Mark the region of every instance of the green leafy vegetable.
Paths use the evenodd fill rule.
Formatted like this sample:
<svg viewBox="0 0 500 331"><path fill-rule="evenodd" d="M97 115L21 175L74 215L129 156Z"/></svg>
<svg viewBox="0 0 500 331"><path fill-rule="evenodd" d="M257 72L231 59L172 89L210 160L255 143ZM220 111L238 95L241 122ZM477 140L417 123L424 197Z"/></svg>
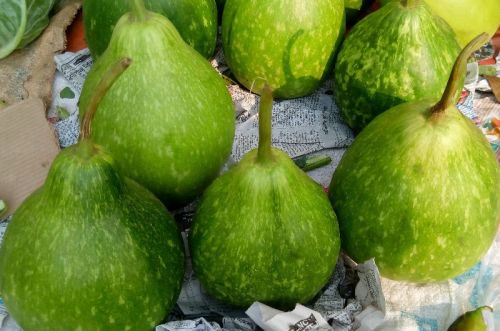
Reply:
<svg viewBox="0 0 500 331"><path fill-rule="evenodd" d="M0 59L1 59L9 55L17 46L21 40L26 26L26 4L24 0L0 0Z"/></svg>
<svg viewBox="0 0 500 331"><path fill-rule="evenodd" d="M39 36L49 23L49 14L56 0L26 0L26 12L27 16L26 23L26 27L21 41L17 47L18 49L26 46Z"/></svg>
<svg viewBox="0 0 500 331"><path fill-rule="evenodd" d="M16 49L23 48L39 36L49 23L49 14L56 0L0 0L0 59L4 58Z"/></svg>

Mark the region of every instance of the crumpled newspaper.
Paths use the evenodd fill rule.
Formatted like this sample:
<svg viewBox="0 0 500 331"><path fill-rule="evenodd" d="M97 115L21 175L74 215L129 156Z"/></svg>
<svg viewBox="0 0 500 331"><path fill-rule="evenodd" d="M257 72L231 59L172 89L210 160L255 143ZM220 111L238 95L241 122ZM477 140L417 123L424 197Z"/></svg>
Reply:
<svg viewBox="0 0 500 331"><path fill-rule="evenodd" d="M334 330L319 313L300 304L297 304L294 310L289 312L284 312L255 301L246 312L256 323L260 327L265 331L297 331L320 330Z"/></svg>
<svg viewBox="0 0 500 331"><path fill-rule="evenodd" d="M156 327L156 331L253 331L256 329L256 325L248 318L231 318L227 317L223 318L222 323L222 328L218 323L214 322L209 322L204 318L203 317L192 320L172 321L161 325Z"/></svg>

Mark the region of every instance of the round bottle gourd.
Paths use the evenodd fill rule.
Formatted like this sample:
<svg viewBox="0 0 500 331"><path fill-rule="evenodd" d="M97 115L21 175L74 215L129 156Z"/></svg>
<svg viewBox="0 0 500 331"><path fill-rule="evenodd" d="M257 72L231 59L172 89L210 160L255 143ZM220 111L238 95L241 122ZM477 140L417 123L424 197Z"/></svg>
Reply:
<svg viewBox="0 0 500 331"><path fill-rule="evenodd" d="M87 116L87 124L83 125L80 143L62 151L53 162L46 180L42 187L26 199L16 212L7 230L0 251L0 291L10 314L25 331L102 330L151 330L166 317L175 303L182 283L184 267L183 244L173 218L154 195L135 182L121 176L115 168L113 160L103 149L88 139L88 124L91 116ZM104 92L126 65L123 61L105 76L93 99L93 109Z"/></svg>
<svg viewBox="0 0 500 331"><path fill-rule="evenodd" d="M480 130L454 106L454 92L463 73L468 55L487 40L488 36L484 34L473 41L462 53L455 65L454 70L442 99L435 105L431 100L407 103L397 106L380 115L361 132L344 156L333 176L330 188L330 197L339 221L342 243L346 253L359 262L374 257L382 275L387 278L421 283L445 280L463 273L477 263L490 246L498 228L500 197L500 172L492 149Z"/></svg>
<svg viewBox="0 0 500 331"><path fill-rule="evenodd" d="M144 0L146 8L163 15L171 21L178 31L186 43L187 43L206 58L211 57L214 52L216 43L218 23L217 20L217 10L215 0ZM84 28L87 42L91 53L94 58L98 58L106 49L110 41L114 27L122 16L129 11L129 3L138 0L85 0L83 3L83 12Z"/></svg>
<svg viewBox="0 0 500 331"><path fill-rule="evenodd" d="M107 149L116 161L120 171L147 187L169 206L180 205L188 202L202 192L217 175L230 153L234 135L234 106L223 80L210 64L183 41L171 23L161 15L145 10L137 0L133 12L122 17L116 27L107 50L95 63L88 76L79 102L85 110L98 80L111 64L126 55L134 58L134 64L117 81L103 100L92 124L93 140Z"/></svg>
<svg viewBox="0 0 500 331"><path fill-rule="evenodd" d="M216 298L233 305L247 307L255 301L261 301L277 307L291 307L298 302L304 303L313 297L327 282L333 270L339 253L340 241L336 218L328 199L322 188L297 167L285 153L271 147L271 126L272 94L265 90L262 97L259 117L260 135L259 147L245 155L241 162L217 179L205 192L194 217L190 240L191 251L194 271L208 293Z"/></svg>
<svg viewBox="0 0 500 331"><path fill-rule="evenodd" d="M225 58L232 72L240 83L257 94L261 92L265 81L274 91L274 96L281 98L295 98L309 94L316 90L328 72L335 52L342 39L345 28L345 16L343 0L317 0L313 1L293 0L227 0L224 9L222 28L222 39Z"/></svg>
<svg viewBox="0 0 500 331"><path fill-rule="evenodd" d="M495 321L493 310L490 306L483 306L471 311L467 312L459 317L450 326L446 331L494 331L495 327L494 325Z"/></svg>
<svg viewBox="0 0 500 331"><path fill-rule="evenodd" d="M350 32L343 44L336 61L335 72L335 96L343 118L352 129L359 131L380 113L401 103L429 98L434 98L436 102L443 93L455 59L460 52L460 48L455 39L453 31L440 19L436 17L422 0L402 0L396 2L392 2L361 20Z"/></svg>

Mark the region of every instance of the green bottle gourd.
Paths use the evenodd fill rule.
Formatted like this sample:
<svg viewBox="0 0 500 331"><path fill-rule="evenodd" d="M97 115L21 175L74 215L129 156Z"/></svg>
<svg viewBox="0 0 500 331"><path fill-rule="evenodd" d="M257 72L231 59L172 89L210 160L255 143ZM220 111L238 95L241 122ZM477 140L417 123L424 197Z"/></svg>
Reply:
<svg viewBox="0 0 500 331"><path fill-rule="evenodd" d="M183 279L184 255L182 240L173 218L154 195L138 184L122 176L115 168L114 161L101 146L96 145L89 139L90 121L99 101L116 78L129 65L125 59L105 74L94 95L83 124L80 143L62 151L54 160L45 183L24 201L17 211L7 229L0 253L0 293L10 314L25 331L42 331L151 330L167 316L177 299Z"/></svg>
<svg viewBox="0 0 500 331"><path fill-rule="evenodd" d="M265 81L273 89L275 97L288 99L304 96L314 92L328 75L337 49L342 40L345 29L345 12L343 0L317 0L313 1L293 0L227 0L224 9L222 28L222 41L225 58L232 72L240 83L253 92L261 93Z"/></svg>
<svg viewBox="0 0 500 331"><path fill-rule="evenodd" d="M389 4L369 15L355 25L346 38L336 60L334 76L334 85L335 99L340 109L342 117L350 127L359 132L373 119L379 114L394 106L406 102L420 100L424 98L433 98L438 101L444 90L454 62L461 49L455 39L453 31L439 18L433 15L429 7L421 0L401 0Z"/></svg>
<svg viewBox="0 0 500 331"><path fill-rule="evenodd" d="M490 145L480 130L467 118L460 113L454 104L454 93L464 72L468 56L489 38L483 34L470 43L463 51L457 60L442 99L436 104L431 99L407 103L395 107L380 115L361 132L344 156L334 174L330 187L330 197L339 222L343 248L356 261L361 262L374 257L382 276L392 279L420 283L441 281L460 275L478 262L491 245L498 228L500 216L500 171Z"/></svg>
<svg viewBox="0 0 500 331"><path fill-rule="evenodd" d="M325 285L333 271L339 253L340 239L335 215L323 189L296 166L286 153L271 147L271 127L272 97L270 90L265 89L262 95L259 116L259 147L245 155L241 162L217 179L205 192L195 214L192 230L189 237L194 271L209 294L227 303L246 308L256 300L278 307L290 308L298 302L306 303Z"/></svg>
<svg viewBox="0 0 500 331"><path fill-rule="evenodd" d="M495 331L494 322L493 309L488 306L484 306L476 309L477 310L470 311L460 316L446 331Z"/></svg>
<svg viewBox="0 0 500 331"><path fill-rule="evenodd" d="M217 16L217 9L215 0L145 0L145 4L147 9L163 15L171 21L182 37L184 41L206 58L210 58L213 54L215 49L218 29ZM85 0L83 3L83 17L85 34L91 54L95 59L101 56L106 49L110 41L113 30L119 19L129 10L129 2L134 0Z"/></svg>
<svg viewBox="0 0 500 331"><path fill-rule="evenodd" d="M92 123L93 140L107 149L116 161L120 171L148 188L170 207L182 205L189 202L201 193L217 175L230 154L235 130L235 115L233 103L223 80L211 65L183 41L171 23L161 15L146 10L141 0L134 0L133 11L123 16L117 24L107 50L95 63L85 82L80 101L81 106L85 109L100 77L118 59L126 55L134 58L134 63L115 84L104 98Z"/></svg>

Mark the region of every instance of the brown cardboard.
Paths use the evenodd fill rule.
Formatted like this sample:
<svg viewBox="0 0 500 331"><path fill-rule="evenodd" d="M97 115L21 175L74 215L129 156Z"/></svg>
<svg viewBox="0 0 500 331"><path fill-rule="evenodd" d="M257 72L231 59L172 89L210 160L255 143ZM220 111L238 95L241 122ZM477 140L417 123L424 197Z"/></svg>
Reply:
<svg viewBox="0 0 500 331"><path fill-rule="evenodd" d="M11 215L27 196L43 184L52 161L59 152L59 147L53 129L47 121L45 115L45 109L43 101L38 98L32 98L22 102L6 108L0 109L0 198L6 202L8 209L5 216Z"/></svg>
<svg viewBox="0 0 500 331"><path fill-rule="evenodd" d="M485 76L495 96L498 103L500 103L500 77L490 76Z"/></svg>

